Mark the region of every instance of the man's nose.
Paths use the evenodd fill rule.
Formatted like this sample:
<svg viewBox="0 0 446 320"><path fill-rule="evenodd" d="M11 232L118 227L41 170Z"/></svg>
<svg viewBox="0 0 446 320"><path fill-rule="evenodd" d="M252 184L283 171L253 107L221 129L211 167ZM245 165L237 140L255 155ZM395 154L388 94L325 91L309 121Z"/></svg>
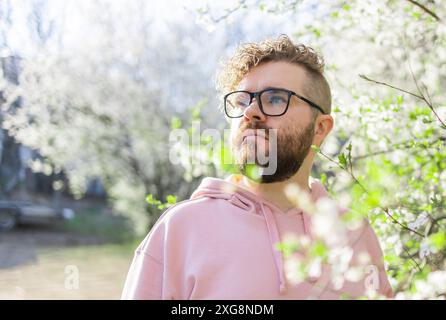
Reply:
<svg viewBox="0 0 446 320"><path fill-rule="evenodd" d="M253 121L262 122L266 121L266 117L261 110L259 105L257 99L253 99L251 103L244 111L243 115L245 120Z"/></svg>

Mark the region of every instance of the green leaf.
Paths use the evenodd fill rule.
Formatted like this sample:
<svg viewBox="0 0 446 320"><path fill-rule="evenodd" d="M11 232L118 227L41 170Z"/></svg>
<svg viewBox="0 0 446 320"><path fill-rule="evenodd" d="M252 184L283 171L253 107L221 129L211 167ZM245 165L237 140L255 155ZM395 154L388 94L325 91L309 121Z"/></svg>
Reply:
<svg viewBox="0 0 446 320"><path fill-rule="evenodd" d="M327 182L327 177L326 173L321 173L320 179L322 184L325 186L326 186Z"/></svg>
<svg viewBox="0 0 446 320"><path fill-rule="evenodd" d="M180 118L176 117L172 117L171 122L171 129L178 129L182 127L182 122Z"/></svg>
<svg viewBox="0 0 446 320"><path fill-rule="evenodd" d="M149 204L155 205L159 205L157 204L162 203L160 201L155 199L152 194L148 194L150 195L147 195L146 200Z"/></svg>
<svg viewBox="0 0 446 320"><path fill-rule="evenodd" d="M312 150L316 152L317 153L321 152L320 151L320 148L319 147L315 145L311 145Z"/></svg>
<svg viewBox="0 0 446 320"><path fill-rule="evenodd" d="M321 241L317 241L311 246L309 252L310 256L314 257L318 257L325 258L327 254L328 250L324 243Z"/></svg>
<svg viewBox="0 0 446 320"><path fill-rule="evenodd" d="M217 164L220 170L221 170L228 173L238 173L239 171L233 154L230 148L224 146L223 142L220 146L220 148L216 148L216 151L214 151L218 154L215 156Z"/></svg>
<svg viewBox="0 0 446 320"><path fill-rule="evenodd" d="M432 248L438 252L444 248L446 243L446 237L444 232L437 232L437 233L430 235L428 239L429 243L432 247Z"/></svg>
<svg viewBox="0 0 446 320"><path fill-rule="evenodd" d="M168 204L172 205L176 203L177 201L177 197L174 195L168 195L166 198Z"/></svg>
<svg viewBox="0 0 446 320"><path fill-rule="evenodd" d="M299 249L299 245L297 242L293 241L288 241L284 242L281 242L276 244L275 248L279 251L283 252L284 256L287 257L291 256L291 255Z"/></svg>
<svg viewBox="0 0 446 320"><path fill-rule="evenodd" d="M347 168L347 161L346 157L344 153L340 153L342 154L338 155L338 159L340 164L343 169Z"/></svg>
<svg viewBox="0 0 446 320"><path fill-rule="evenodd" d="M261 171L260 167L254 164L247 164L246 167L246 174L251 180L255 181L260 182L261 176Z"/></svg>
<svg viewBox="0 0 446 320"><path fill-rule="evenodd" d="M411 13L413 17L417 20L419 20L421 17L421 13L419 12L412 11L414 12Z"/></svg>
<svg viewBox="0 0 446 320"><path fill-rule="evenodd" d="M339 16L339 12L335 11L331 13L330 12L330 16L333 18L338 18Z"/></svg>

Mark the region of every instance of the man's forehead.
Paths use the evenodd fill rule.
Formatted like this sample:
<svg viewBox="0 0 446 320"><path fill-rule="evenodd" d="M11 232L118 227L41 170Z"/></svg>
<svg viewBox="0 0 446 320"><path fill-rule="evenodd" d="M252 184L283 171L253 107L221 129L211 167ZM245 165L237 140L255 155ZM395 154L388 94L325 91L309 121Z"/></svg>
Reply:
<svg viewBox="0 0 446 320"><path fill-rule="evenodd" d="M277 82L271 80L266 78L267 79L259 79L255 81L243 80L240 82L237 88L239 90L253 91L258 91L269 88L280 88L289 89L290 85L290 83L281 81Z"/></svg>
<svg viewBox="0 0 446 320"><path fill-rule="evenodd" d="M257 91L269 88L283 88L295 91L300 91L303 86L303 82L305 81L305 72L303 68L298 65L284 62L269 62L255 67L244 76L237 87L238 90Z"/></svg>

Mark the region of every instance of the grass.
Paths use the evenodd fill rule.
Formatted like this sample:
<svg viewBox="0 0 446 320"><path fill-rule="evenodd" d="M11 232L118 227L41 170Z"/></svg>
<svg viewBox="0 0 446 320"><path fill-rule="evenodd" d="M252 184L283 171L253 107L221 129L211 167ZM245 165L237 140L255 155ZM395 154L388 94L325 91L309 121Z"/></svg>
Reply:
<svg viewBox="0 0 446 320"><path fill-rule="evenodd" d="M30 229L17 235L11 234L10 243L5 244L11 248L15 245L19 251L29 247L29 240L36 241L40 237L46 239L51 238L53 242L35 242L33 249L32 259L24 263L5 269L0 269L0 299L119 299L133 256L135 249L141 241L142 237L135 237L126 219L112 214L104 206L96 205L88 207L77 213L73 219L56 225L56 233L42 229ZM79 287L75 288L70 288L66 285L73 267L77 270ZM77 241L75 246L63 239L73 238L84 241ZM31 254L26 249L23 253Z"/></svg>
<svg viewBox="0 0 446 320"><path fill-rule="evenodd" d="M67 221L62 225L62 229L66 231L82 235L95 235L101 242L108 243L126 243L135 241L135 236L132 231L127 220L123 217L107 213L103 207L95 206L86 209L82 212L75 215L73 219Z"/></svg>
<svg viewBox="0 0 446 320"><path fill-rule="evenodd" d="M45 248L37 250L37 261L31 264L24 265L11 269L0 271L1 282L0 293L0 299L105 299L119 299L133 256L133 245L127 244L110 244L94 246L84 246L69 248ZM73 274L73 270L76 270L77 283L76 288L67 284Z"/></svg>

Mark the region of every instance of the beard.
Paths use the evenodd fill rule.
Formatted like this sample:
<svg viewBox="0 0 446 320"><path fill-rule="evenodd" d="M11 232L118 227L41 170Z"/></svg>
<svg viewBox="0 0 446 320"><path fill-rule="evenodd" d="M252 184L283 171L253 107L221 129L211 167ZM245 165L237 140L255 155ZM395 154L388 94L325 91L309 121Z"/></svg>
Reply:
<svg viewBox="0 0 446 320"><path fill-rule="evenodd" d="M279 182L287 180L297 173L301 167L311 147L314 135L314 121L303 128L298 128L288 131L277 131L277 135L273 134L266 126L258 122L250 122L240 128L239 131L233 141L233 148L235 152L238 168L243 175L249 176L249 166L254 164L263 169L271 164L271 157L275 157L276 165L274 172L266 174L261 173L258 178L260 183L270 183ZM263 129L266 139L262 142L256 137L251 144L244 143L243 136L243 132L248 129ZM274 139L277 140L276 148L270 149L266 149L267 144L271 148L271 143L275 143ZM259 161L259 155L266 157L269 161Z"/></svg>

